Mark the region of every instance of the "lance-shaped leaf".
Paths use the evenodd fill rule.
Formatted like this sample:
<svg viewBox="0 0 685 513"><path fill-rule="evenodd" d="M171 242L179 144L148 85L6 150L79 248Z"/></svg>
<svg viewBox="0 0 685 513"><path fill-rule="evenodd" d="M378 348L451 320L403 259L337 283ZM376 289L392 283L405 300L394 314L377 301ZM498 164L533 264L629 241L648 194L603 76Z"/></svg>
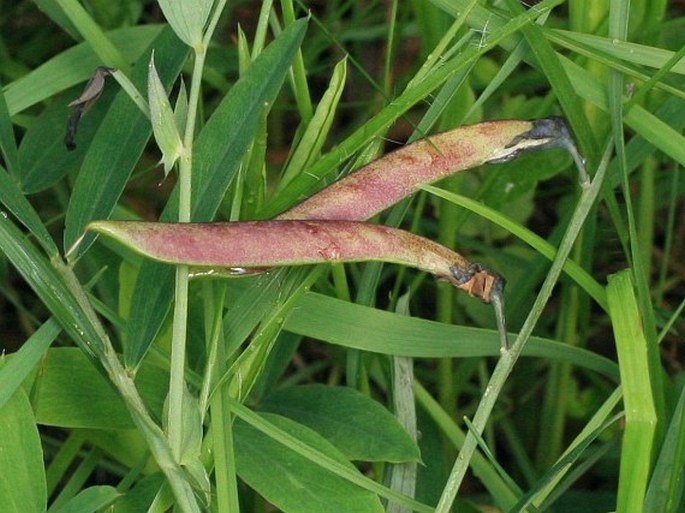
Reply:
<svg viewBox="0 0 685 513"><path fill-rule="evenodd" d="M97 221L89 224L87 229L109 236L149 258L172 264L180 264L203 268L225 268L238 275L254 268L268 268L278 266L341 262L382 261L414 267L432 274L438 279L447 281L486 302L490 302L501 293L502 281L499 276L471 263L461 255L437 243L406 231L376 224L350 221L294 221L283 220L222 223L166 223L111 221Z"/></svg>
<svg viewBox="0 0 685 513"><path fill-rule="evenodd" d="M154 137L162 153L162 160L165 176L169 173L177 159L181 156L183 147L177 126L175 117L164 87L157 72L154 62L154 51L150 59L148 74L148 95L150 110L150 114Z"/></svg>
<svg viewBox="0 0 685 513"><path fill-rule="evenodd" d="M588 182L582 160L578 153L562 118L553 117L529 121L507 120L486 122L462 127L417 141L368 164L349 176L333 184L282 214L278 219L313 219L366 220L415 192L422 185L434 182L454 173L483 164L505 162L513 159L523 152L562 147L568 150L579 168L582 183Z"/></svg>

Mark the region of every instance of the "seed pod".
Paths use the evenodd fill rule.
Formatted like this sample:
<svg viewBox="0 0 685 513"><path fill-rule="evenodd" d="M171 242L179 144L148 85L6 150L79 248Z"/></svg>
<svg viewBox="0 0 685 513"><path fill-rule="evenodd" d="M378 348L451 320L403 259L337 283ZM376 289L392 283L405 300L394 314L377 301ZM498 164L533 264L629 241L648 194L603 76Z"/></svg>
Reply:
<svg viewBox="0 0 685 513"><path fill-rule="evenodd" d="M417 191L421 185L431 183L463 170L487 163L499 163L511 160L523 152L562 147L569 151L579 167L582 182L585 175L582 160L578 154L562 118L552 117L532 121L506 120L485 122L429 136L386 155L329 186L280 215L277 219L366 220Z"/></svg>
<svg viewBox="0 0 685 513"><path fill-rule="evenodd" d="M278 266L341 262L382 261L414 267L427 272L487 302L503 287L499 276L471 263L459 254L437 243L406 231L376 224L348 221L307 221L277 220L222 223L168 223L97 221L89 224L87 229L109 236L146 257L171 264L181 264L199 268L230 268L234 274Z"/></svg>

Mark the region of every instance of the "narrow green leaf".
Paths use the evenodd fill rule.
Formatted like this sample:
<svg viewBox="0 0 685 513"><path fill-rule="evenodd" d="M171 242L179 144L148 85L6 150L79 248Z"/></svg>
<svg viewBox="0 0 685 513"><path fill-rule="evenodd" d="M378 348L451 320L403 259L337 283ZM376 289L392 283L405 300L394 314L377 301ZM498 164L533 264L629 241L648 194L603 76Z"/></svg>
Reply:
<svg viewBox="0 0 685 513"><path fill-rule="evenodd" d="M528 244L549 260L553 260L557 249L533 232L499 212L473 199L432 186L426 185L421 188L456 205L460 205L497 224ZM564 271L586 291L604 310L608 309L604 288L586 271L570 258L564 265Z"/></svg>
<svg viewBox="0 0 685 513"><path fill-rule="evenodd" d="M87 223L94 219L107 218L118 200L131 173L148 141L151 131L150 121L129 98L126 92L120 90L100 126L87 153L76 181L67 212L65 223L64 242L65 248L69 248L82 234ZM158 57L158 69L165 87L170 87L178 75L186 57L187 48L175 37L171 30L167 29L161 33L151 46L149 52L154 48ZM139 60L133 71L132 80L138 89L144 90L147 82L150 53L148 53ZM85 250L89 242L80 247L80 251Z"/></svg>
<svg viewBox="0 0 685 513"><path fill-rule="evenodd" d="M164 86L161 81L154 64L154 50L150 58L148 78L148 97L152 127L156 142L162 153L162 161L166 177L182 153L182 144L175 117Z"/></svg>
<svg viewBox="0 0 685 513"><path fill-rule="evenodd" d="M555 29L554 32L562 36L614 57L628 62L658 69L665 65L674 54L674 52L666 49L634 43L626 41L591 34L565 30ZM680 61L671 68L672 73L685 74L685 61Z"/></svg>
<svg viewBox="0 0 685 513"><path fill-rule="evenodd" d="M680 396L671 420L662 446L656 461L644 502L643 511L657 511L663 513L674 513L682 509L683 488L682 484L683 468L685 468L685 389L681 389Z"/></svg>
<svg viewBox="0 0 685 513"><path fill-rule="evenodd" d="M410 356L420 358L493 356L499 354L497 335L494 331L478 328L450 325L413 317L409 317L351 303L319 294L309 292L303 296L286 321L284 329L302 335L345 347L392 355ZM609 359L586 350L547 339L533 337L522 353L527 356L571 362L575 365L599 372L615 380L619 379L617 365Z"/></svg>
<svg viewBox="0 0 685 513"><path fill-rule="evenodd" d="M78 31L76 28L66 15L56 0L33 0L33 3L56 24L61 28L75 40L80 39Z"/></svg>
<svg viewBox="0 0 685 513"><path fill-rule="evenodd" d="M685 166L685 139L679 131L639 105L635 105L623 117L624 123L656 147L660 149ZM561 61L570 79L577 94L606 112L610 111L607 101L606 88L601 80L591 74L586 70L569 59L562 56ZM682 117L673 124L680 125ZM680 108L676 102L676 108Z"/></svg>
<svg viewBox="0 0 685 513"><path fill-rule="evenodd" d="M57 272L55 267L61 265L57 256L50 262L27 240L17 226L5 215L0 215L0 247L10 262L14 265L43 303L52 313L65 330L89 357L93 358L97 355L102 355L104 350L102 336L93 325L87 313L83 311L77 300L65 281L64 277Z"/></svg>
<svg viewBox="0 0 685 513"><path fill-rule="evenodd" d="M53 256L58 255L58 250L47 229L33 207L26 198L13 178L0 166L0 201L23 225L27 227L40 243L48 255ZM6 213L0 212L5 217Z"/></svg>
<svg viewBox="0 0 685 513"><path fill-rule="evenodd" d="M316 431L336 447L350 460L399 462L420 461L418 447L397 420L387 409L363 394L347 387L335 387L315 384L292 387L278 390L269 395L259 406L262 410L284 416L296 421Z"/></svg>
<svg viewBox="0 0 685 513"><path fill-rule="evenodd" d="M609 277L607 291L610 312L619 361L626 416L626 425L622 448L617 505L617 511L634 512L642 511L651 465L655 431L657 420L655 401L653 395L654 379L650 372L648 343L643 328L643 322L639 311L630 270L625 270Z"/></svg>
<svg viewBox="0 0 685 513"><path fill-rule="evenodd" d="M193 149L193 221L210 221L216 212L259 125L263 110L273 104L291 64L294 55L301 45L307 26L307 19L298 21L286 30L261 53L221 102L198 136ZM169 207L164 212L168 215Z"/></svg>
<svg viewBox="0 0 685 513"><path fill-rule="evenodd" d="M203 30L208 20L213 4L213 0L197 0L190 2L183 0L157 0L167 20L178 37L190 47L196 47L201 44L203 35Z"/></svg>
<svg viewBox="0 0 685 513"><path fill-rule="evenodd" d="M81 43L59 54L29 73L9 84L5 87L5 97L10 115L13 116L36 104L88 79L96 67L103 64L88 43ZM108 36L129 62L137 61L163 29L161 25L143 25L111 31Z"/></svg>
<svg viewBox="0 0 685 513"><path fill-rule="evenodd" d="M80 492L55 511L53 513L93 513L102 510L114 502L121 494L113 486L91 486Z"/></svg>
<svg viewBox="0 0 685 513"><path fill-rule="evenodd" d="M76 0L56 0L66 15L80 34L91 46L100 59L100 63L112 67L127 71L129 66L127 61L82 5Z"/></svg>
<svg viewBox="0 0 685 513"><path fill-rule="evenodd" d="M61 331L60 327L54 319L50 319L45 323L27 340L22 344L21 348L8 359L0 368L0 410L33 370L43 356L50 345Z"/></svg>
<svg viewBox="0 0 685 513"><path fill-rule="evenodd" d="M261 112L265 104L271 105L279 91L295 52L301 43L307 24L302 19L286 30L262 52L224 98L199 134L193 149L192 203L193 209L193 220L208 221L212 219L239 167L243 157L252 142L258 126ZM170 268L147 262L141 269L132 305L124 354L126 365L134 368L145 354L157 333L171 304L173 272ZM177 214L177 194L170 201L161 219L173 220Z"/></svg>
<svg viewBox="0 0 685 513"><path fill-rule="evenodd" d="M330 129L345 84L346 74L346 60L342 60L335 67L328 87L321 99L303 135L288 162L278 186L279 190L289 183L292 178L300 173L318 157Z"/></svg>
<svg viewBox="0 0 685 513"><path fill-rule="evenodd" d="M184 130L186 125L189 105L188 102L188 95L183 77L181 76L179 89L174 110L174 118L179 135Z"/></svg>
<svg viewBox="0 0 685 513"><path fill-rule="evenodd" d="M234 425L235 449L238 475L270 502L286 513L310 513L314 511L322 513L357 512L361 513L382 512L383 509L379 500L375 495L354 485L330 472L322 469L288 448L286 444L273 439L241 420L237 420ZM263 419L286 431L314 449L323 453L346 467L351 471L355 471L354 466L347 461L337 449L313 431L295 422L273 414L262 414Z"/></svg>
<svg viewBox="0 0 685 513"><path fill-rule="evenodd" d="M20 173L16 141L12 123L6 101L4 92L0 88L0 151L4 160L5 166L11 175L16 176Z"/></svg>
<svg viewBox="0 0 685 513"><path fill-rule="evenodd" d="M40 438L30 403L23 389L18 389L0 410L0 424L2 431L0 438L0 495L0 511L8 513L45 513L47 497L43 455Z"/></svg>

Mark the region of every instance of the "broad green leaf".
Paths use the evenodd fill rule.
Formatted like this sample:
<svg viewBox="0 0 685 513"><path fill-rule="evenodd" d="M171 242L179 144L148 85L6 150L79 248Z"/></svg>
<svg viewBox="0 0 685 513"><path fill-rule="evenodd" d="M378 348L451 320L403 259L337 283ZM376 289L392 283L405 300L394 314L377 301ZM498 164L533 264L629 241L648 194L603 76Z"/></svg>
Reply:
<svg viewBox="0 0 685 513"><path fill-rule="evenodd" d="M53 512L55 513L93 513L99 511L113 503L121 494L113 486L92 486L83 490L73 497L62 506Z"/></svg>
<svg viewBox="0 0 685 513"><path fill-rule="evenodd" d="M500 354L496 331L470 327L450 325L413 317L409 317L350 303L309 291L298 303L285 323L284 329L294 333L342 346L385 354L408 356L420 358L494 356ZM531 341L524 350L523 355L572 362L576 365L601 373L615 380L619 377L616 363L589 351L539 337L531 337Z"/></svg>
<svg viewBox="0 0 685 513"><path fill-rule="evenodd" d="M152 127L156 142L162 153L162 160L165 177L182 153L182 144L173 111L164 86L159 77L154 62L154 51L149 62L148 85L148 97Z"/></svg>
<svg viewBox="0 0 685 513"><path fill-rule="evenodd" d="M36 417L39 424L72 428L113 429L131 429L135 427L121 398L98 370L90 364L82 352L75 348L55 348L49 350L41 369L41 378L37 381L36 400ZM168 377L164 371L153 366L143 365L136 377L136 385L151 411L156 415L161 415L163 401L165 397Z"/></svg>
<svg viewBox="0 0 685 513"><path fill-rule="evenodd" d="M294 56L304 36L306 21L302 19L287 29L261 53L223 99L198 136L193 149L192 204L192 220L197 221L209 221L213 218L255 135L264 105L271 105L276 97ZM145 263L141 269L135 294L132 300L132 306L124 355L127 367L135 367L145 354L161 326L172 300L172 268L154 263ZM177 194L165 209L162 220L173 220L177 214Z"/></svg>
<svg viewBox="0 0 685 513"><path fill-rule="evenodd" d="M26 75L7 85L5 89L5 97L10 115L13 116L36 104L86 80L90 77L96 67L103 64L88 43L81 43L59 54ZM129 62L137 61L162 30L164 26L158 25L143 25L113 31L107 35Z"/></svg>
<svg viewBox="0 0 685 513"><path fill-rule="evenodd" d="M23 389L19 389L13 395L11 399L0 408L0 462L0 510L4 513L44 513L47 499L46 483L41 442L31 406Z"/></svg>
<svg viewBox="0 0 685 513"><path fill-rule="evenodd" d="M234 435L237 470L240 477L261 495L285 513L338 513L343 511L347 513L360 513L383 512L382 507L378 497L319 467L281 443L269 437L241 420L236 420L234 427ZM264 419L286 431L308 445L341 463L353 470L354 468L337 449L314 431L291 420L272 414L263 414Z"/></svg>
<svg viewBox="0 0 685 513"><path fill-rule="evenodd" d="M50 345L61 331L58 325L54 319L50 319L44 324L27 340L22 344L21 348L8 359L0 368L0 410L10 398L36 366Z"/></svg>
<svg viewBox="0 0 685 513"><path fill-rule="evenodd" d="M203 35L203 30L208 20L211 10L213 4L213 0L196 0L192 2L185 0L157 0L167 20L179 38L191 47L196 47L201 44Z"/></svg>
<svg viewBox="0 0 685 513"><path fill-rule="evenodd" d="M120 91L117 95L101 124L87 152L75 184L66 215L64 238L65 248L69 248L82 234L85 226L89 221L108 217L119 198L131 173L148 141L151 131L150 121L130 99L124 91ZM154 48L158 57L158 70L165 86L169 87L175 80L185 60L187 50L168 28L161 33L151 46L150 51ZM151 53L147 53L135 66L131 80L140 90L145 90ZM79 247L79 251L85 250L91 240Z"/></svg>
<svg viewBox="0 0 685 513"><path fill-rule="evenodd" d="M418 447L392 414L377 402L351 388L327 386L315 384L287 388L276 391L268 396L260 405L260 409L287 417L313 429L335 446L350 460L399 462L419 461Z"/></svg>

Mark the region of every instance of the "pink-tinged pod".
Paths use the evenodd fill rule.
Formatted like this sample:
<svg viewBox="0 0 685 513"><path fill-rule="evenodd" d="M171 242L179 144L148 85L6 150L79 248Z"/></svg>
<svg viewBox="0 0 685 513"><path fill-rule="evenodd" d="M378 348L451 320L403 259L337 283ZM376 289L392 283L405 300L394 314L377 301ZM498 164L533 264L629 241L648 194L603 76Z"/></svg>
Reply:
<svg viewBox="0 0 685 513"><path fill-rule="evenodd" d="M578 167L582 183L588 181L582 160L573 143L563 118L551 117L531 121L507 120L484 122L429 136L386 155L329 186L280 215L276 219L366 220L417 191L421 185L434 182L452 174L487 163L507 162L523 152L562 147L569 151Z"/></svg>
<svg viewBox="0 0 685 513"><path fill-rule="evenodd" d="M278 266L341 262L382 261L414 267L432 274L438 279L446 281L487 303L502 289L502 281L499 276L469 262L461 255L437 243L406 231L376 224L348 221L306 221L276 220L226 223L175 223L100 221L90 223L86 229L111 237L144 256L171 264L181 264L199 268L228 268L239 274L241 269L267 268Z"/></svg>

